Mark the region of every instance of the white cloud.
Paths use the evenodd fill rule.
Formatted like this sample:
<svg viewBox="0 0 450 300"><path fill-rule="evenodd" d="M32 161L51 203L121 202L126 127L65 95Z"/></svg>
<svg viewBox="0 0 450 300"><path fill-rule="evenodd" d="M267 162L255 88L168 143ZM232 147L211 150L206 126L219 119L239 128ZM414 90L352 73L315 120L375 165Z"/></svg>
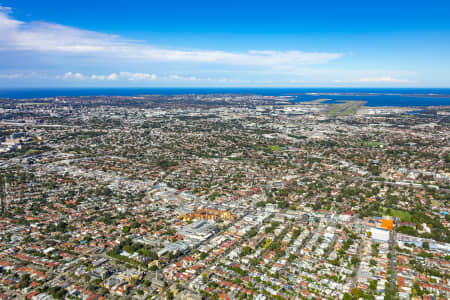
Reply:
<svg viewBox="0 0 450 300"><path fill-rule="evenodd" d="M103 75L96 75L94 74L90 76L90 79L95 80L104 80L107 78Z"/></svg>
<svg viewBox="0 0 450 300"><path fill-rule="evenodd" d="M188 82L209 83L249 83L252 81L246 80L237 79L221 78L202 77L190 76L184 76L176 74L173 74L163 79L167 79L171 81L181 81Z"/></svg>
<svg viewBox="0 0 450 300"><path fill-rule="evenodd" d="M411 81L407 79L401 79L395 78L388 76L384 76L382 77L367 78L363 78L356 80L335 80L332 82L341 83L411 83Z"/></svg>
<svg viewBox="0 0 450 300"><path fill-rule="evenodd" d="M56 76L57 79L71 80L100 81L113 81L117 80L126 81L150 81L155 80L159 77L155 74L149 73L141 73L123 72L113 73L105 75L99 74L94 74L88 75L77 72L67 72L62 76ZM202 77L190 76L185 76L174 74L169 76L165 76L160 79L165 80L174 81L197 82L206 82L229 83L238 83L249 82L244 80L221 78ZM2 78L1 74L0 78Z"/></svg>
<svg viewBox="0 0 450 300"><path fill-rule="evenodd" d="M29 77L25 74L19 73L11 73L9 74L0 74L0 79L19 79Z"/></svg>
<svg viewBox="0 0 450 300"><path fill-rule="evenodd" d="M108 75L97 75L99 74L86 75L79 73L70 72L66 72L63 76L57 76L57 79L74 80L72 79L79 80L92 80L105 81L124 80L139 81L154 80L158 77L154 74L144 73L136 73L126 72L112 73Z"/></svg>
<svg viewBox="0 0 450 300"><path fill-rule="evenodd" d="M71 79L82 80L88 78L86 77L80 73L79 73L68 72L64 74L62 78L65 79Z"/></svg>
<svg viewBox="0 0 450 300"><path fill-rule="evenodd" d="M136 73L124 72L120 72L120 77L126 78L129 80L154 80L158 77L154 74L144 73Z"/></svg>
<svg viewBox="0 0 450 300"><path fill-rule="evenodd" d="M382 83L406 83L410 81L407 79L400 79L394 78L387 76L388 77L370 78L364 78L360 79L360 82L365 82Z"/></svg>
<svg viewBox="0 0 450 300"><path fill-rule="evenodd" d="M116 80L118 79L118 75L116 73L112 73L110 74L105 78L108 80Z"/></svg>
<svg viewBox="0 0 450 300"><path fill-rule="evenodd" d="M170 75L169 78L171 80L190 81L198 81L198 78L194 76L182 76L175 74L174 75Z"/></svg>
<svg viewBox="0 0 450 300"><path fill-rule="evenodd" d="M300 83L305 83L305 80L291 79L293 80L289 80L289 83L295 83L293 84Z"/></svg>
<svg viewBox="0 0 450 300"><path fill-rule="evenodd" d="M43 22L36 22L26 23L13 19L10 14L10 9L0 6L0 50L31 51L42 53L57 53L78 55L97 56L148 61L169 62L182 62L233 65L278 66L290 66L310 64L324 64L343 56L339 53L290 51L250 50L246 52L233 52L217 50L179 50L159 48L148 44L125 40L119 36L84 30L71 27ZM136 80L142 79L138 74Z"/></svg>

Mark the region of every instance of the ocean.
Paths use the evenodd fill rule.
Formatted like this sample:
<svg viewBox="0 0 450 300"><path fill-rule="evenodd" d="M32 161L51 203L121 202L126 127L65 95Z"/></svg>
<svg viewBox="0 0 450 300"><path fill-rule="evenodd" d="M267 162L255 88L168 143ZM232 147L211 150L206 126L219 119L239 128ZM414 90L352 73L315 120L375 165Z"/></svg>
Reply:
<svg viewBox="0 0 450 300"><path fill-rule="evenodd" d="M64 96L97 96L101 95L112 96L128 96L148 94L177 95L175 94L215 94L219 93L250 94L281 96L294 96L292 102L309 101L320 99L332 99L328 102L335 102L341 100L360 100L367 101L367 106L431 106L450 105L450 89L415 89L406 88L400 89L388 88L40 88L18 89L8 88L10 89L0 89L0 98L21 99L43 98L47 97ZM303 93L364 93L364 95L297 95ZM434 97L431 95L441 95L441 97Z"/></svg>

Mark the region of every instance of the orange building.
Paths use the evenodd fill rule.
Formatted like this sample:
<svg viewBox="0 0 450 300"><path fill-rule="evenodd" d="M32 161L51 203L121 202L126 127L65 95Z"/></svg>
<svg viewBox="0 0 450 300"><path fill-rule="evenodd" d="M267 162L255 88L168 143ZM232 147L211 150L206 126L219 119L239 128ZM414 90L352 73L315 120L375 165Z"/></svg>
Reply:
<svg viewBox="0 0 450 300"><path fill-rule="evenodd" d="M234 220L235 216L228 211L225 211L213 209L202 209L195 212L188 214L186 214L183 218L184 220L189 221L196 219L215 221L219 219L230 220Z"/></svg>
<svg viewBox="0 0 450 300"><path fill-rule="evenodd" d="M383 229L391 231L393 230L393 220L387 220L383 219L381 220L381 224L380 228Z"/></svg>

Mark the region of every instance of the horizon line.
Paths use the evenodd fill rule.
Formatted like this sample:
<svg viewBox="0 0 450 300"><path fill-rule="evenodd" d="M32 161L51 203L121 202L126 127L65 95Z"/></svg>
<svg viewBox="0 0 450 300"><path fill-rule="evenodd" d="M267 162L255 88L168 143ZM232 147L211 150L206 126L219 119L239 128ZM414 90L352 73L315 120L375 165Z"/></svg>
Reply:
<svg viewBox="0 0 450 300"><path fill-rule="evenodd" d="M35 89L165 89L169 88L178 89L350 89L348 88L357 89L450 89L450 87L427 86L405 87L398 87L392 86L380 87L358 86L341 86L337 87L331 86L307 86L303 87L281 86L260 87L256 86L197 86L154 86L150 87L146 86L119 86L115 87L99 86L69 86L61 87L43 86L41 87L0 87L0 90Z"/></svg>

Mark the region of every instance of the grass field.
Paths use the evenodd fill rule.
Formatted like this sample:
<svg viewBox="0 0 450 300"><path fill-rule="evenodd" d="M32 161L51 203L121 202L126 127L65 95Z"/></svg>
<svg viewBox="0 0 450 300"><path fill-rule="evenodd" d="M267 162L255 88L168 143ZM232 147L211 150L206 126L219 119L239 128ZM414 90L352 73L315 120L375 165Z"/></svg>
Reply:
<svg viewBox="0 0 450 300"><path fill-rule="evenodd" d="M37 153L38 152L40 151L33 149L29 149L25 152L24 156L30 156Z"/></svg>
<svg viewBox="0 0 450 300"><path fill-rule="evenodd" d="M281 149L281 147L277 145L270 145L269 148L270 149L273 151L280 151Z"/></svg>
<svg viewBox="0 0 450 300"><path fill-rule="evenodd" d="M363 144L364 146L369 147L379 147L384 145L383 143L375 141L364 141Z"/></svg>
<svg viewBox="0 0 450 300"><path fill-rule="evenodd" d="M320 103L325 102L333 99L315 99L317 100L309 101L304 101L299 103L302 104L322 104Z"/></svg>
<svg viewBox="0 0 450 300"><path fill-rule="evenodd" d="M437 207L441 207L442 205L443 204L439 201L435 200L431 200L432 205Z"/></svg>
<svg viewBox="0 0 450 300"><path fill-rule="evenodd" d="M337 102L339 103L331 104L331 108L328 112L329 117L346 116L350 116L355 114L360 107L366 103L366 101L341 100Z"/></svg>
<svg viewBox="0 0 450 300"><path fill-rule="evenodd" d="M402 221L411 221L411 217L412 217L410 213L408 212L399 210L391 209L389 215L394 216L398 218ZM383 212L384 214L388 214L387 211L388 210L387 208L383 208Z"/></svg>

